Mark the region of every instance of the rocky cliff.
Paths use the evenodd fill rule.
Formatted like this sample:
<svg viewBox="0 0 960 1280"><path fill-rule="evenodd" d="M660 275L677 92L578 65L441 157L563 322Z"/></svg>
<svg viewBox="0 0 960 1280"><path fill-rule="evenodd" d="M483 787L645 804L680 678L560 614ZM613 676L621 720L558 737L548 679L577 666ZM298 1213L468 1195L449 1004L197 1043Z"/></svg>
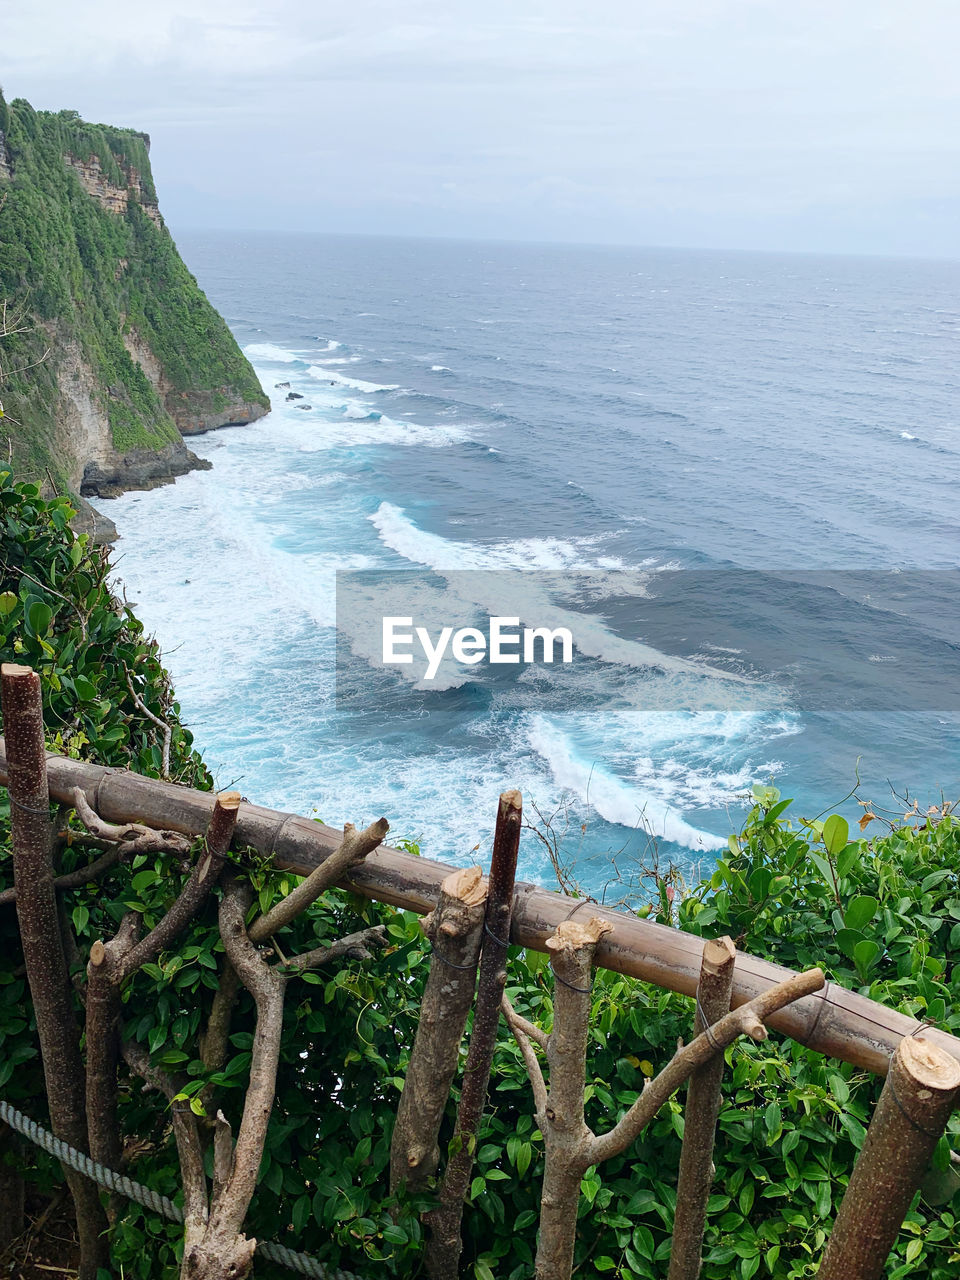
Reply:
<svg viewBox="0 0 960 1280"><path fill-rule="evenodd" d="M0 443L21 477L105 498L129 488L152 487L203 463L185 445L182 436L260 418L270 403L221 317L212 308L181 259L160 213L149 163L149 138L141 132L85 123L73 112L37 112L22 99L7 104L0 97Z"/></svg>

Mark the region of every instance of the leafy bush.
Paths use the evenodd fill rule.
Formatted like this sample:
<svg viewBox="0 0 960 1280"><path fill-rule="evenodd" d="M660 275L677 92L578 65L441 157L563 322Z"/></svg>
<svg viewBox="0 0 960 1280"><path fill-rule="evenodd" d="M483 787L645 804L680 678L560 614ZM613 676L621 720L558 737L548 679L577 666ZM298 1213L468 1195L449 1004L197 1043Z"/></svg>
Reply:
<svg viewBox="0 0 960 1280"><path fill-rule="evenodd" d="M417 1273L421 1252L420 1203L393 1203L386 1192L393 1117L416 1027L428 949L415 917L335 892L324 896L281 937L292 953L373 923L385 923L391 944L375 961L307 975L287 1003L276 1104L248 1229L366 1275L407 1277ZM704 935L731 934L743 949L798 969L819 963L834 981L953 1031L960 1029L960 981L952 964L960 945L960 826L948 811L911 817L880 837L851 839L843 818L797 824L774 789L760 788L741 830L710 879L674 903L665 893L655 909L660 921ZM131 612L109 595L106 557L70 532L67 502L47 502L3 472L0 476L2 555L0 657L30 663L42 673L51 748L156 775L160 764L155 728L135 706L125 680L130 671L147 706L174 724L174 773L193 786L210 783L183 725L155 648ZM812 1276L879 1092L879 1081L775 1035L765 1044L740 1043L729 1050L705 1246L705 1280ZM511 1038L501 1035L465 1222L465 1271L479 1280L520 1280L531 1275L543 1150L524 1068ZM207 1084L230 1119L237 1122L253 1040L253 1006L244 992L233 1019L232 1055L221 1073L205 1076L196 1041L216 983L221 950L212 901L173 950L138 972L125 996L125 1029L148 1047L156 1064L181 1072L196 1107ZM581 1274L646 1280L666 1275L683 1120L682 1099L673 1099L630 1151L583 1179L577 1256ZM610 1128L692 1025L692 1001L602 969L596 973L588 1070L588 1121L598 1133ZM111 934L124 910L136 908L152 923L183 883L184 869L170 860L142 858L64 896L82 964L92 940ZM0 906L0 1092L39 1119L45 1109L13 910ZM120 1106L134 1176L175 1197L181 1181L164 1102L125 1079ZM958 1274L957 1201L938 1207L921 1198L911 1212L887 1272L893 1280L916 1274L947 1280ZM180 1229L130 1205L114 1228L113 1258L128 1280L173 1280ZM553 1011L547 957L512 948L507 988L519 1012L549 1028ZM262 911L289 888L290 878L262 860L243 859ZM25 1147L22 1160L41 1186L59 1181L57 1165ZM943 1172L929 1180L928 1201L949 1198L954 1185ZM10 878L7 832L0 809L0 882ZM64 870L82 860L81 849L63 841L58 853ZM257 1276L280 1277L288 1273L258 1263Z"/></svg>

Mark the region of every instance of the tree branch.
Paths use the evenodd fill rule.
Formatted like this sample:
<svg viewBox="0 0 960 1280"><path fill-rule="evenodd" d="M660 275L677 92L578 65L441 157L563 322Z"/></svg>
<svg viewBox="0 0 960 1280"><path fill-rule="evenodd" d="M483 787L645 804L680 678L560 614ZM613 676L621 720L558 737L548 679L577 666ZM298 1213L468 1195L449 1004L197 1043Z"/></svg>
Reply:
<svg viewBox="0 0 960 1280"><path fill-rule="evenodd" d="M461 1227L463 1204L470 1184L477 1133L487 1095L506 976L505 965L511 928L516 867L522 823L522 804L520 792L511 789L500 795L493 846L475 1012L450 1155L443 1177L438 1207L426 1215L431 1234L424 1259L430 1280L442 1280L456 1275L462 1246Z"/></svg>
<svg viewBox="0 0 960 1280"><path fill-rule="evenodd" d="M357 832L353 824L345 824L343 842L303 881L264 915L255 920L247 930L250 940L255 943L263 942L298 916L322 894L326 888L340 880L349 869L360 862L382 842L389 829L389 824L382 818L361 832Z"/></svg>
<svg viewBox="0 0 960 1280"><path fill-rule="evenodd" d="M118 862L120 854L120 846L113 846L105 851L100 857L82 867L58 876L53 881L55 890L59 892L68 889L75 888L94 881L106 874ZM16 888L12 886L0 893L0 906L16 901Z"/></svg>
<svg viewBox="0 0 960 1280"><path fill-rule="evenodd" d="M668 1280L698 1280L701 1270L702 1245L707 1205L714 1176L713 1155L717 1120L721 1099L721 1085L725 1062L722 1054L717 1054L707 1063L695 1070L690 1077L684 1115L684 1127ZM730 937L705 942L696 999L695 1034L716 1023L729 1011L734 977L736 950Z"/></svg>
<svg viewBox="0 0 960 1280"><path fill-rule="evenodd" d="M75 787L72 794L75 811L88 832L99 839L120 844L120 855L126 858L140 853L167 852L186 854L190 849L190 841L178 833L171 831L160 831L135 823L120 826L106 822L99 817L88 803L81 787Z"/></svg>
<svg viewBox="0 0 960 1280"><path fill-rule="evenodd" d="M390 1190L395 1193L403 1184L412 1190L422 1189L437 1170L439 1159L438 1137L451 1086L456 1071L464 1028L474 995L488 889L478 866L449 874L443 882L437 908L420 923L433 946L430 969L421 1004L416 1036L406 1073L391 1144Z"/></svg>
<svg viewBox="0 0 960 1280"><path fill-rule="evenodd" d="M320 967L340 958L361 959L369 959L373 956L370 948L381 948L387 945L385 925L376 925L346 936L332 943L292 957L286 961L285 968L300 972Z"/></svg>
<svg viewBox="0 0 960 1280"><path fill-rule="evenodd" d="M535 1054L531 1040L530 1031L536 1031L538 1036L546 1038L540 1030L516 1014L508 997L504 994L502 1001L502 1009L508 1025L515 1038L523 1057L533 1092L535 1109L538 1114L545 1108L547 1101L547 1089L541 1066Z"/></svg>
<svg viewBox="0 0 960 1280"><path fill-rule="evenodd" d="M171 1116L184 1191L185 1250L201 1235L208 1219L207 1183L204 1167L203 1148L196 1120L187 1103L173 1101L180 1090L175 1080L164 1071L151 1065L148 1051L136 1041L124 1040L122 1047L123 1055L130 1069L146 1081L149 1087L161 1091L171 1104Z"/></svg>
<svg viewBox="0 0 960 1280"><path fill-rule="evenodd" d="M63 949L54 884L41 684L37 673L22 665L2 664L0 678L11 813L11 841L20 935L35 1016L53 1133L81 1150L88 1146L84 1106L84 1072L79 1045L79 1031ZM103 1234L106 1224L95 1185L82 1176L65 1169L65 1176L75 1203L80 1245L80 1280L92 1280L108 1258Z"/></svg>
<svg viewBox="0 0 960 1280"><path fill-rule="evenodd" d="M136 913L127 913L115 938L105 944L99 940L92 943L87 971L87 1105L92 1156L113 1168L118 1166L122 1147L117 1116L117 1091L116 1072L119 1049L122 986L143 965L155 959L190 923L221 873L232 836L241 799L237 792L218 794L201 854L177 900L153 930L138 942L140 918Z"/></svg>
<svg viewBox="0 0 960 1280"><path fill-rule="evenodd" d="M794 1001L821 989L826 981L821 969L815 968L802 973L793 975L727 1015L675 1054L669 1064L646 1086L638 1099L612 1130L598 1137L593 1137L585 1152L584 1169L618 1154L630 1145L668 1099L694 1070L722 1051L744 1033L759 1041L767 1039L765 1019Z"/></svg>
<svg viewBox="0 0 960 1280"><path fill-rule="evenodd" d="M166 721L160 718L148 708L133 688L130 672L125 667L124 671L126 684L134 703L140 711L162 731L163 735L161 777L167 780L170 775L170 757L172 733L172 726Z"/></svg>

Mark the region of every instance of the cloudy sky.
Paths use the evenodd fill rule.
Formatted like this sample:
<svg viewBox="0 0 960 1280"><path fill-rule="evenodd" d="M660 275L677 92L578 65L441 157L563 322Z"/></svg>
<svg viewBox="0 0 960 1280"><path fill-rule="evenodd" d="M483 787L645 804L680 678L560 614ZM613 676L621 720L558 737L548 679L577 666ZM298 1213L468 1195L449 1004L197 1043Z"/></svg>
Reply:
<svg viewBox="0 0 960 1280"><path fill-rule="evenodd" d="M125 0L48 0L35 6L0 0L0 82L8 98L24 96L43 109L76 108L86 117L149 131L162 207L173 229L203 226L960 256L960 9L955 0L563 0L159 0L140 6Z"/></svg>

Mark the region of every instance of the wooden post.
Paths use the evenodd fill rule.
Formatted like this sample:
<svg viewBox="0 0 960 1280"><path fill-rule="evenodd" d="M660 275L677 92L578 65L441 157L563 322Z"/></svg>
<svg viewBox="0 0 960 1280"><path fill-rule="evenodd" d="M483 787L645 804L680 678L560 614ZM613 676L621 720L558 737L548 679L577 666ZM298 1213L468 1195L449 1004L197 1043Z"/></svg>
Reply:
<svg viewBox="0 0 960 1280"><path fill-rule="evenodd" d="M701 1253L707 1203L714 1176L713 1153L725 1058L719 1054L690 1076L684 1115L684 1129L668 1280L697 1280L701 1270ZM724 937L705 943L698 987L694 1034L698 1035L729 1012L737 951L730 937Z"/></svg>
<svg viewBox="0 0 960 1280"><path fill-rule="evenodd" d="M87 1150L84 1073L79 1046L79 1030L61 937L52 860L52 829L47 782L41 684L38 675L28 667L3 663L0 674L11 809L11 837L17 910L25 964L35 1016L53 1133L78 1149ZM75 1204L81 1249L80 1280L93 1280L99 1267L109 1264L104 1233L107 1225L95 1184L73 1170L63 1170Z"/></svg>
<svg viewBox="0 0 960 1280"><path fill-rule="evenodd" d="M398 1109L391 1147L391 1193L405 1184L411 1192L423 1188L436 1171L439 1163L438 1135L455 1072L466 1019L474 999L485 912L487 887L478 866L454 872L444 880L437 909L422 921L422 927L434 946L430 970L421 1005L417 1032Z"/></svg>
<svg viewBox="0 0 960 1280"><path fill-rule="evenodd" d="M860 1155L854 1168L818 1273L819 1280L880 1280L885 1271L885 1263L937 1143L960 1096L960 1064L935 1045L922 1039L907 1037L898 1045Z"/></svg>
<svg viewBox="0 0 960 1280"><path fill-rule="evenodd" d="M592 1006L592 963L597 944L610 927L596 916L584 921L563 921L547 944L554 976L554 1026L545 1047L549 1068L549 1091L544 1095L535 1089L536 1116L545 1141L545 1166L542 1189L539 1240L535 1264L535 1280L569 1280L573 1266L581 1180L590 1159L584 1155L591 1136L584 1119L586 1061Z"/></svg>
<svg viewBox="0 0 960 1280"><path fill-rule="evenodd" d="M121 995L123 986L144 964L154 961L191 923L220 876L232 838L242 796L236 791L217 794L203 849L186 883L170 909L143 939L139 938L141 919L135 912L126 913L115 937L106 943L98 939L92 944L87 968L86 1039L87 1056L86 1097L90 1152L95 1160L118 1169L122 1147L117 1115L117 1068L120 1052ZM171 851L177 848L179 837L170 842ZM164 846L158 832L158 850Z"/></svg>
<svg viewBox="0 0 960 1280"><path fill-rule="evenodd" d="M486 1099L506 978L505 964L512 920L514 886L522 821L521 793L511 789L500 796L491 864L476 1008L451 1151L440 1193L440 1205L426 1217L432 1233L426 1251L426 1268L431 1280L456 1280L461 1249L461 1226L463 1203L470 1184L478 1126Z"/></svg>

